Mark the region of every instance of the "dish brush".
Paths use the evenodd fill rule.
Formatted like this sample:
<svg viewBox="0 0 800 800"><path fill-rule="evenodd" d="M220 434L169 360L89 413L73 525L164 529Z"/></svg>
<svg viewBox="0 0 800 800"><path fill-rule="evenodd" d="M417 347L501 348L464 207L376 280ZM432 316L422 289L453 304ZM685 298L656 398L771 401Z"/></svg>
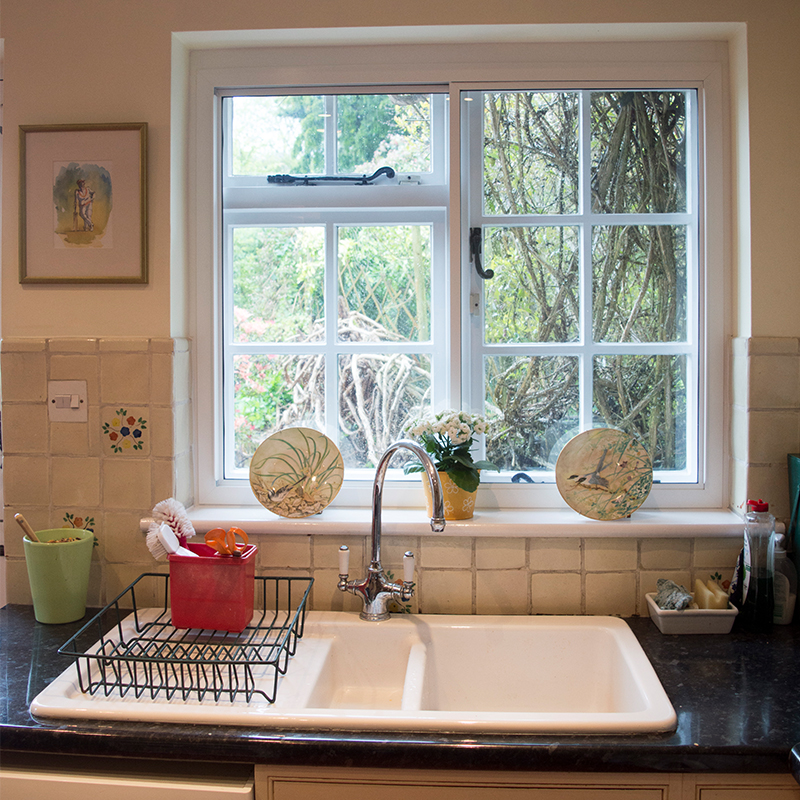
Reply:
<svg viewBox="0 0 800 800"><path fill-rule="evenodd" d="M173 531L166 523L153 521L150 525L146 539L147 547L156 560L162 560L171 554L175 554L183 556L199 557L197 554L180 545L178 538Z"/></svg>
<svg viewBox="0 0 800 800"><path fill-rule="evenodd" d="M182 503L174 498L169 498L156 504L152 512L153 518L156 523L165 523L177 537L181 547L185 547L188 539L197 534Z"/></svg>

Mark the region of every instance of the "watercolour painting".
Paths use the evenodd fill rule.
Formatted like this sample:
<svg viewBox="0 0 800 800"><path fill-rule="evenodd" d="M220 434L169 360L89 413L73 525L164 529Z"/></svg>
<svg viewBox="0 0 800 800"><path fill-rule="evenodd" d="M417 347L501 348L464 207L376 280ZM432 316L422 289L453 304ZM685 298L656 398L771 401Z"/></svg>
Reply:
<svg viewBox="0 0 800 800"><path fill-rule="evenodd" d="M147 123L113 123L102 125L20 126L20 284L90 283L147 284L147 196L146 183Z"/></svg>

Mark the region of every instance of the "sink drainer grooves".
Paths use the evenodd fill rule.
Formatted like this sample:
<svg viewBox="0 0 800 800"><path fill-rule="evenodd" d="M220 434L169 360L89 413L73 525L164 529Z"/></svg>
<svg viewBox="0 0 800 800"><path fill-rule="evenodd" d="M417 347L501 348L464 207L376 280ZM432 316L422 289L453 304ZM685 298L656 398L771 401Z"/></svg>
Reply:
<svg viewBox="0 0 800 800"><path fill-rule="evenodd" d="M181 630L172 626L169 605L169 574L144 573L88 622L57 651L75 659L80 689L83 693L173 699L245 700L249 704L255 695L273 704L277 694L279 677L286 672L304 628L306 603L314 578L255 576L255 613L250 626L240 633L197 629ZM163 607L141 609L137 607L137 593L163 598ZM124 634L122 622L133 613L135 635Z"/></svg>

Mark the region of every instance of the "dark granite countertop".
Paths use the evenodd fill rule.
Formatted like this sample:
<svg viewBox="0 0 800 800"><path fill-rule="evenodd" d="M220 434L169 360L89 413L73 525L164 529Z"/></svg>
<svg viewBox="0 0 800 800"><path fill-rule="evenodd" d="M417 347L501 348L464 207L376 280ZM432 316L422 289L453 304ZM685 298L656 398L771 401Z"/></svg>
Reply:
<svg viewBox="0 0 800 800"><path fill-rule="evenodd" d="M242 727L114 722L36 721L28 711L30 701L70 663L56 651L82 623L50 626L36 623L30 606L8 606L0 610L0 747L4 752L32 751L78 755L328 766L374 767L378 754L381 767L474 770L498 770L664 772L788 773L790 749L800 741L800 625L777 627L772 634L662 635L647 617L627 620L652 662L679 717L676 732L663 734L559 736L433 734L276 730Z"/></svg>

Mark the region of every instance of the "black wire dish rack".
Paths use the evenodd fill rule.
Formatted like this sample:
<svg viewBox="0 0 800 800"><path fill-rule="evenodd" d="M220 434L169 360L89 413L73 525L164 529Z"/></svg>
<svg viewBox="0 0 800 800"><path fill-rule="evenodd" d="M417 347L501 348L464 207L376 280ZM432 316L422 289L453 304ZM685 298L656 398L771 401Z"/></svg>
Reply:
<svg viewBox="0 0 800 800"><path fill-rule="evenodd" d="M85 694L152 699L212 699L216 702L242 700L249 704L255 696L273 704L277 695L280 676L285 674L304 630L306 603L313 581L310 577L255 577L255 610L251 623L240 633L200 629L177 629L172 625L169 604L169 574L144 573L88 622L57 651L75 659L80 690Z"/></svg>

